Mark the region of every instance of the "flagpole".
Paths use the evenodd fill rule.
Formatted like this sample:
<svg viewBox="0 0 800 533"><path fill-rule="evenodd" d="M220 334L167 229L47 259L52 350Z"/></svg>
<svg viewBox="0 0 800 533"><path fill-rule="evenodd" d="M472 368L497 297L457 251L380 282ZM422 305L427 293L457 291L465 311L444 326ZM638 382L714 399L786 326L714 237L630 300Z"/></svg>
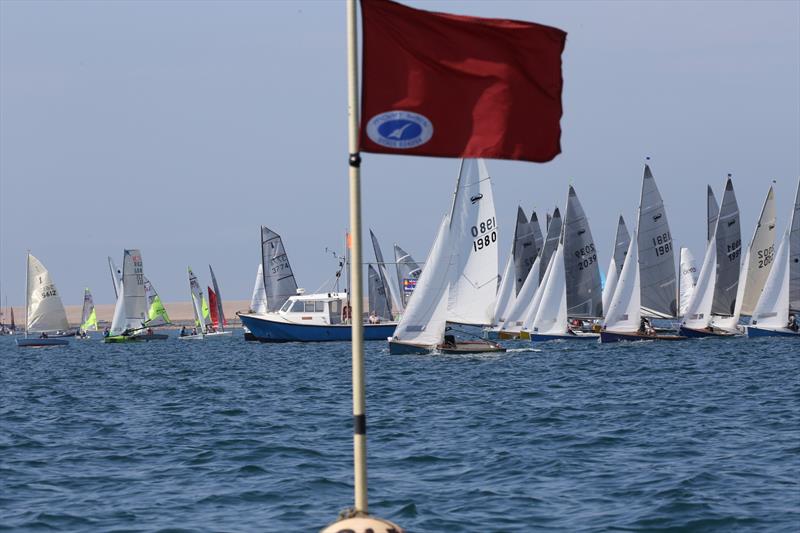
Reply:
<svg viewBox="0 0 800 533"><path fill-rule="evenodd" d="M358 131L358 96L357 43L356 29L357 19L355 0L347 0L348 114L349 182L350 224L352 239L351 261L355 268L350 268L352 299L352 361L354 440L354 491L356 512L368 513L366 446L365 381L363 349L363 338L362 251L361 207L360 186L360 161Z"/></svg>

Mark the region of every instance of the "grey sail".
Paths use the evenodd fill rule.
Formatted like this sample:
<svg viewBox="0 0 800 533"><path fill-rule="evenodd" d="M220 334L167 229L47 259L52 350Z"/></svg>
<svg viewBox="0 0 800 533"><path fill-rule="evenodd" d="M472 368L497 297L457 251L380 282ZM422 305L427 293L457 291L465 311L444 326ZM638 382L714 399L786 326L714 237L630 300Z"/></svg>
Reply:
<svg viewBox="0 0 800 533"><path fill-rule="evenodd" d="M532 227L534 233L534 237L537 253L541 251L544 241L542 232L539 224L538 217L535 211L533 211L530 218L529 223Z"/></svg>
<svg viewBox="0 0 800 533"><path fill-rule="evenodd" d="M373 246L377 266L376 270L381 278L384 288L388 289L387 299L389 297L389 305L399 313L401 311L399 300L393 292L394 285L390 285L389 276L379 243L375 235L371 229L370 231L370 235Z"/></svg>
<svg viewBox="0 0 800 533"><path fill-rule="evenodd" d="M540 265L548 265L552 256L558 245L560 238L562 223L560 213L558 208L556 207L552 216L548 215L548 221L547 234L540 256ZM547 268L541 268L539 281L541 282Z"/></svg>
<svg viewBox="0 0 800 533"><path fill-rule="evenodd" d="M296 294L297 290L297 284L294 276L280 235L266 227L262 225L261 232L263 273L267 302L267 312L274 312L281 308L288 298Z"/></svg>
<svg viewBox="0 0 800 533"><path fill-rule="evenodd" d="M392 316L387 297L386 290L381 277L371 263L368 267L368 301L370 316L372 313L385 320L391 320Z"/></svg>
<svg viewBox="0 0 800 533"><path fill-rule="evenodd" d="M741 234L739 210L730 176L726 182L715 233L717 269L712 308L712 315L732 316L734 311L740 273L741 253Z"/></svg>
<svg viewBox="0 0 800 533"><path fill-rule="evenodd" d="M564 263L566 279L566 294L567 314L571 317L603 317L601 279L596 250L589 224L584 211L573 187L570 185L564 219Z"/></svg>
<svg viewBox="0 0 800 533"><path fill-rule="evenodd" d="M707 242L710 242L713 236L719 214L719 207L711 186L709 184L707 187Z"/></svg>
<svg viewBox="0 0 800 533"><path fill-rule="evenodd" d="M638 249L640 274L641 304L643 313L650 316L671 317L677 315L677 279L673 245L665 208L654 178L648 165L645 165L640 202L638 225Z"/></svg>
<svg viewBox="0 0 800 533"><path fill-rule="evenodd" d="M618 277L621 272L630 242L630 236L622 215L620 215L615 239L614 260Z"/></svg>
<svg viewBox="0 0 800 533"><path fill-rule="evenodd" d="M394 244L394 251L397 275L400 293L404 306L408 300L413 289L411 284L416 282L420 275L422 270L410 254L396 244Z"/></svg>
<svg viewBox="0 0 800 533"><path fill-rule="evenodd" d="M538 252L535 239L536 235L532 224L528 221L522 208L518 206L517 218L515 230L513 254L514 261L515 283L515 294L518 294L528 275L532 266L536 259ZM538 228L538 221L536 225Z"/></svg>
<svg viewBox="0 0 800 533"><path fill-rule="evenodd" d="M800 182L799 180L791 221L789 241L789 277L790 281L789 288L789 306L791 311L796 313L800 311Z"/></svg>

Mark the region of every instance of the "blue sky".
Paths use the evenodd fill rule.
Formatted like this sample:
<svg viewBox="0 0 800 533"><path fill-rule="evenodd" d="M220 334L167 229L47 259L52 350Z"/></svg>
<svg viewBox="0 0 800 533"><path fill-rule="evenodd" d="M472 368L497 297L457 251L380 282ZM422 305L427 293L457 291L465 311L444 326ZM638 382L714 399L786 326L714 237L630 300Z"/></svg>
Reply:
<svg viewBox="0 0 800 533"><path fill-rule="evenodd" d="M342 249L347 220L345 17L343 2L20 2L0 1L0 285L10 304L24 303L24 256L28 247L50 269L66 304L80 304L83 286L92 287L97 303L114 301L105 257L121 258L123 248L141 248L147 274L167 301L188 299L187 265L208 282L207 264L212 263L226 299L248 299L259 258L259 224L268 225L282 235L300 286L313 291L332 276L336 265L325 247ZM563 154L549 164L489 161L504 254L508 250L517 204L543 212L563 203L571 182L585 206L605 271L619 213L633 223L645 155L649 157L666 204L676 246L688 246L700 257L705 237L705 184L710 183L720 196L725 173L732 172L743 219L743 240L749 240L769 183L775 178L780 228L785 226L800 170L800 2L496 2L476 1L406 1L411 6L463 14L532 20L568 31L564 62ZM365 154L363 168L364 227L374 229L389 256L394 241L420 259L426 255L443 212L447 209L458 167L458 160Z"/></svg>

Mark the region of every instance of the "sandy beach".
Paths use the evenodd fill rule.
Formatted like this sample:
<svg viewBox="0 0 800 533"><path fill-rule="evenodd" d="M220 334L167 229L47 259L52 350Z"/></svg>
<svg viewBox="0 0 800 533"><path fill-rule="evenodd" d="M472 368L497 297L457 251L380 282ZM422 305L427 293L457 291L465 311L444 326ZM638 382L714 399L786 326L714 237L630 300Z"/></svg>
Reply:
<svg viewBox="0 0 800 533"><path fill-rule="evenodd" d="M191 302L179 302L165 303L164 305L173 323L177 325L193 323L193 315ZM249 307L249 300L240 301L226 301L223 305L223 310L228 323L232 325L238 325L239 321L235 311L246 311ZM114 304L96 304L96 310L99 323L111 322L114 310ZM77 326L81 317L82 305L65 306L68 319L71 325ZM25 312L23 306L13 307L16 324L19 328L23 327ZM4 307L2 320L5 324L11 319L8 310Z"/></svg>

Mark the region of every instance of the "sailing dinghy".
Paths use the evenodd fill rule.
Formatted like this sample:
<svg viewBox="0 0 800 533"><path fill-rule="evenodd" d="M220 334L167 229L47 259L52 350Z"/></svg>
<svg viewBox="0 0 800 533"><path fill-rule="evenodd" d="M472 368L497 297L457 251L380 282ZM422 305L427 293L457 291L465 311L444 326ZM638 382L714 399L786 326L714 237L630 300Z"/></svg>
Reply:
<svg viewBox="0 0 800 533"><path fill-rule="evenodd" d="M85 288L84 295L84 299L82 308L81 321L78 331L76 334L76 340L87 339L91 339L86 332L98 330L98 321L92 295L89 288Z"/></svg>
<svg viewBox="0 0 800 533"><path fill-rule="evenodd" d="M666 335L658 334L653 328L647 328L642 320L640 272L638 227L633 234L615 290L607 311L600 337L602 343L625 341L664 340L685 340L686 336Z"/></svg>
<svg viewBox="0 0 800 533"><path fill-rule="evenodd" d="M120 343L155 340L165 340L169 336L165 334L156 334L151 331L148 322L148 309L142 258L140 250L136 249L124 249L123 266L117 285L118 294L111 326L109 333L103 340L107 343ZM112 280L117 277L112 268Z"/></svg>
<svg viewBox="0 0 800 533"><path fill-rule="evenodd" d="M224 320L220 322L221 310L221 304L214 290L209 287L209 297L207 300L197 277L189 266L188 270L190 293L195 326L191 334L183 334L184 329L181 330L182 334L177 337L181 340L203 340L207 338L218 338L231 335L231 331L217 330L211 318L216 314L219 326L224 328ZM213 275L213 270L211 270L213 284L218 288L215 277Z"/></svg>
<svg viewBox="0 0 800 533"><path fill-rule="evenodd" d="M730 174L728 175L722 201L712 237L708 243L696 286L688 305L679 330L680 334L690 337L703 337L712 336L729 337L739 334L726 327L722 328L714 324L719 321L719 317L733 317L735 310L735 303L739 280L741 253L741 240L739 211Z"/></svg>
<svg viewBox="0 0 800 533"><path fill-rule="evenodd" d="M776 253L773 264L752 316L751 324L747 328L748 337L778 336L800 338L800 328L798 328L797 315L800 311L800 183L799 181L793 211L787 228Z"/></svg>
<svg viewBox="0 0 800 533"><path fill-rule="evenodd" d="M484 340L457 340L454 335L447 333L447 322L480 326L490 325L493 319L498 279L497 230L490 177L484 161L480 159L466 159L462 161L451 209L442 222L425 266L416 286L415 293L389 342L390 354L425 354L434 352L454 354L501 352L506 350L494 342Z"/></svg>
<svg viewBox="0 0 800 533"><path fill-rule="evenodd" d="M69 326L63 304L48 271L36 257L28 252L27 258L26 281L26 310L24 338L19 338L15 341L19 347L41 347L67 345L69 341L64 338L55 338L51 335L63 335L68 331ZM39 338L29 337L33 333L39 333Z"/></svg>

